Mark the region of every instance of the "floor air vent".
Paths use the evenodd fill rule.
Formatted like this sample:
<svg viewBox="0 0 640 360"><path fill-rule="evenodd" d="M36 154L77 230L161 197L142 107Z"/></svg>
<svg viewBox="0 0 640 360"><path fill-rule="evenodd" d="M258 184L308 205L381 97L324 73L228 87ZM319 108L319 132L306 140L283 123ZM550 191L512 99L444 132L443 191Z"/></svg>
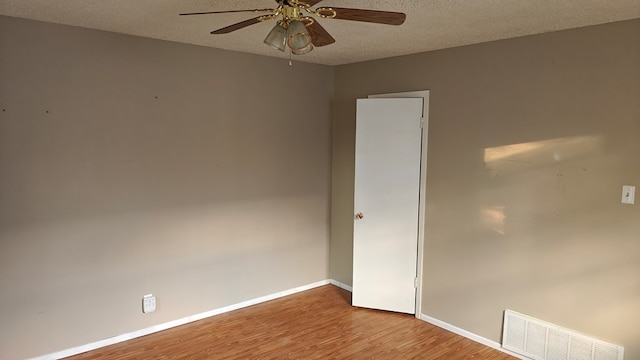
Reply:
<svg viewBox="0 0 640 360"><path fill-rule="evenodd" d="M513 352L538 360L623 360L624 348L582 335L546 322L517 313L510 310L505 310L502 347Z"/></svg>

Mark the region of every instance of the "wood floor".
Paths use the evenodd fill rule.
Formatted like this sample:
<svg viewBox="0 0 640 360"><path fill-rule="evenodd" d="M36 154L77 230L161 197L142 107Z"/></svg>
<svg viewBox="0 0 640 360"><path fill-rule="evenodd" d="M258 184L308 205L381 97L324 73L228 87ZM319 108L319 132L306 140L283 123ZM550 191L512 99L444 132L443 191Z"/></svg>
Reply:
<svg viewBox="0 0 640 360"><path fill-rule="evenodd" d="M402 359L485 359L498 360L515 358L419 320L413 316L359 308L350 307L350 293L331 284L210 318L68 358L73 360L96 359L120 360L143 359Z"/></svg>

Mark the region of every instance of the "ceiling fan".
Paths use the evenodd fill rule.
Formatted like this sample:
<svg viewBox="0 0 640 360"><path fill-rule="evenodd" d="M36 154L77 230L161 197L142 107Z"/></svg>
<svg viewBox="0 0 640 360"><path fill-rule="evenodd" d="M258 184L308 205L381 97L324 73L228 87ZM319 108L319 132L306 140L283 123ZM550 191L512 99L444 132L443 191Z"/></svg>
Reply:
<svg viewBox="0 0 640 360"><path fill-rule="evenodd" d="M335 7L327 7L311 8L323 0L275 0L278 4L277 8L267 9L235 10L183 13L179 15L195 15L229 13L246 12L262 12L266 14L212 31L211 34L225 34L268 20L278 19L276 24L264 40L267 45L284 52L286 48L290 49L292 54L301 55L309 52L315 47L325 46L334 43L335 39L319 24L317 20L309 15L313 15L325 19L339 19L393 25L400 25L406 20L406 13Z"/></svg>

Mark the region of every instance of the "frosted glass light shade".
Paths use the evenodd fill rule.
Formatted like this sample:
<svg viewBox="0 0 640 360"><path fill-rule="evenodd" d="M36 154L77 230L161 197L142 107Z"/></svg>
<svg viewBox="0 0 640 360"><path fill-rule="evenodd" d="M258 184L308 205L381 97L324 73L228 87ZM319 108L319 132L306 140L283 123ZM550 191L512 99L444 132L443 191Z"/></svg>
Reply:
<svg viewBox="0 0 640 360"><path fill-rule="evenodd" d="M307 31L304 23L299 21L293 21L289 23L288 32L287 46L291 49L292 53L297 55L307 53L313 49L311 37Z"/></svg>
<svg viewBox="0 0 640 360"><path fill-rule="evenodd" d="M274 48L284 52L286 44L287 38L287 30L279 21L265 38L264 43Z"/></svg>

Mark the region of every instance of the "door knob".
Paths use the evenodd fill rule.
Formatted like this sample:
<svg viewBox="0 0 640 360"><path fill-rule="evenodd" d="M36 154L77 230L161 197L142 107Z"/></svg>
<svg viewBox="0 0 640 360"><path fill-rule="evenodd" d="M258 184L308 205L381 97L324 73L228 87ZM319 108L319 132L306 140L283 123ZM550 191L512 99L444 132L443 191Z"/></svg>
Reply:
<svg viewBox="0 0 640 360"><path fill-rule="evenodd" d="M361 212L360 212L356 214L355 217L358 220L360 220L364 218L364 214Z"/></svg>

